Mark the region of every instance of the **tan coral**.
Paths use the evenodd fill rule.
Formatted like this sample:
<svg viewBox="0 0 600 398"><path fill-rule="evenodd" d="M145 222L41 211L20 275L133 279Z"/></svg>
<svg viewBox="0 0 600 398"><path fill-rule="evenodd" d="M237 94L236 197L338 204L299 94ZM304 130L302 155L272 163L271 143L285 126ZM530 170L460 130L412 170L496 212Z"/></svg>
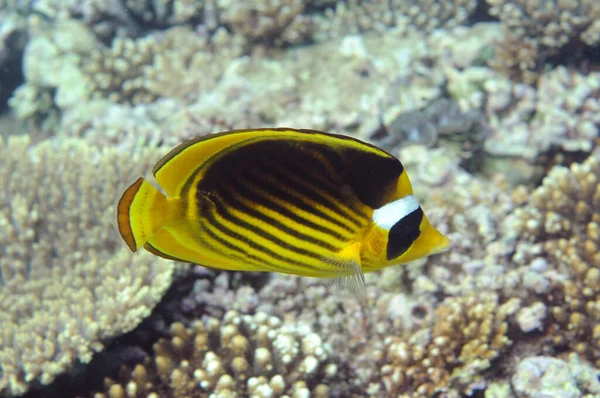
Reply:
<svg viewBox="0 0 600 398"><path fill-rule="evenodd" d="M200 20L207 7L207 3L212 3L212 1L169 0L152 1L150 0L121 0L122 7L141 21L150 26L160 26L179 25Z"/></svg>
<svg viewBox="0 0 600 398"><path fill-rule="evenodd" d="M550 0L486 0L490 7L490 14L499 18L505 31L505 39L498 44L499 56L498 67L514 77L521 77L530 82L534 81L550 57L557 55L567 48L572 52L572 47L583 44L592 47L600 43L600 3L591 0L554 1Z"/></svg>
<svg viewBox="0 0 600 398"><path fill-rule="evenodd" d="M277 45L299 43L312 33L310 16L303 14L308 2L300 0L263 0L254 2L242 1L226 1L218 2L219 8L219 17L222 23L230 27L231 31L241 35L254 42L267 42Z"/></svg>
<svg viewBox="0 0 600 398"><path fill-rule="evenodd" d="M385 358L382 370L382 382L387 394L405 394L411 397L426 397L452 389L471 394L481 380L480 372L491 366L491 362L506 350L511 343L506 334L508 327L507 318L515 312L516 303L509 301L500 305L497 295L489 293L480 293L466 296L448 298L436 309L434 322L430 329L423 329L407 339L399 337L392 337L386 340Z"/></svg>
<svg viewBox="0 0 600 398"><path fill-rule="evenodd" d="M11 104L22 118L31 117L40 106L41 96L46 91L55 89L54 101L56 106L63 110L78 106L92 99L106 99L116 103L135 104L151 103L159 97L175 98L190 103L202 93L215 86L229 61L241 54L245 43L230 35L223 28L216 31L209 44L208 38L184 27L176 27L135 39L129 38L116 38L109 48L100 42L83 23L73 20L41 23L39 27L32 31L32 37L25 50L23 63L26 82L18 91Z"/></svg>
<svg viewBox="0 0 600 398"><path fill-rule="evenodd" d="M97 150L78 140L59 142L47 141L29 149L30 140L25 136L0 141L0 152L3 160L0 181L4 188L0 197L0 393L14 395L23 393L33 384L49 384L57 375L68 370L75 361L89 362L94 354L102 349L105 340L133 329L152 309L171 282L174 264L144 253L133 255L124 245L116 230L115 206L121 190L144 170L148 169L160 154L158 150L148 150L134 157L111 149Z"/></svg>
<svg viewBox="0 0 600 398"><path fill-rule="evenodd" d="M544 180L543 185L534 191L528 204L514 213L512 224L520 237L513 260L521 264L526 264L539 255L548 260L548 272L551 278L551 290L544 298L551 320L546 336L546 350L552 351L566 346L593 362L596 366L600 366L600 343L599 339L600 321L600 257L597 250L600 244L600 156L597 151L582 164L574 164L569 168L557 165Z"/></svg>
<svg viewBox="0 0 600 398"><path fill-rule="evenodd" d="M279 318L262 313L252 315L241 315L234 311L228 311L222 319L209 318L204 321L195 321L188 329L178 322L171 325L170 338L164 338L154 344L154 361L147 360L130 371L123 367L119 381L107 379L105 394L97 393L95 397L111 397L112 391L129 389L135 393L129 397L144 397L155 393L157 397L188 396L207 396L211 394L224 397L245 396L250 395L260 397L297 396L313 393L317 396L327 396L328 388L324 385L315 385L315 381L327 380L337 375L327 371L331 349L309 327L301 325L282 325Z"/></svg>
<svg viewBox="0 0 600 398"><path fill-rule="evenodd" d="M365 1L356 0L347 2L338 2L334 8L327 9L323 15L318 15L313 18L316 26L314 35L318 38L327 37L337 37L352 33L356 33L368 31L384 31L391 27L401 27L411 26L422 32L431 32L434 28L455 26L465 21L475 9L477 2L473 0L456 0L440 2L435 0L419 0Z"/></svg>
<svg viewBox="0 0 600 398"><path fill-rule="evenodd" d="M227 61L240 54L242 49L241 44L229 39L228 35L222 30L215 36L220 42L218 46L220 50L218 55L210 51L211 44L188 28L176 27L159 34L150 35L139 39L119 38L115 39L110 48L93 52L90 57L81 59L81 70L92 86L92 98L107 98L114 102L122 102L135 104L153 102L158 96L165 96L193 100L203 91L214 85L223 72L223 68Z"/></svg>

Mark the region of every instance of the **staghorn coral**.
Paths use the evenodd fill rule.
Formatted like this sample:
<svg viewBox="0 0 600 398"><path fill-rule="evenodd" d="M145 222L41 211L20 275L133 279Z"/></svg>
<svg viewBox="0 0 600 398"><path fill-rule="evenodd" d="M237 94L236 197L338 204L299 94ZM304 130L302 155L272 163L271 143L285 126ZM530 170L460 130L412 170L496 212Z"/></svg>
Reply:
<svg viewBox="0 0 600 398"><path fill-rule="evenodd" d="M391 26L410 25L425 33L442 26L454 26L466 20L476 7L476 0L453 0L440 3L434 0L353 1L319 0L304 1L296 0L263 0L250 2L241 0L209 0L203 1L181 0L14 0L0 0L0 9L3 5L7 10L29 16L42 15L45 19L53 21L75 19L82 21L101 39L107 41L119 36L139 37L153 29L168 29L175 26L195 26L210 38L221 28L232 32L237 39L254 44L280 47L304 43L314 40L321 41L326 38L343 36L347 34L368 31L382 31Z"/></svg>
<svg viewBox="0 0 600 398"><path fill-rule="evenodd" d="M84 24L70 20L62 21L50 26L40 21L30 28L31 36L25 48L23 56L23 73L25 77L25 83L18 88L10 100L9 104L17 116L23 119L42 117L54 106L63 108L82 103L88 100L90 95L90 86L78 67L81 58L86 58L98 48L99 44L94 36ZM53 90L54 94L49 96Z"/></svg>
<svg viewBox="0 0 600 398"><path fill-rule="evenodd" d="M566 49L573 53L573 47L579 47L583 44L592 47L600 43L600 5L597 1L589 0L556 1L551 0L486 0L490 7L490 14L499 18L504 29L504 39L497 45L498 59L497 66L506 71L511 76L524 78L528 82L533 82L546 63L552 56L559 55Z"/></svg>
<svg viewBox="0 0 600 398"><path fill-rule="evenodd" d="M333 382L339 383L338 365L329 361L331 350L310 327L302 324L283 325L280 319L260 312L253 315L242 315L234 311L227 311L222 320L207 317L204 321L195 320L188 329L180 322L171 325L169 338L164 338L154 344L152 361L148 358L132 370L123 367L119 380L106 379L104 393L96 393L93 398L144 397L214 396L225 397L252 396L259 397L302 396L328 397Z"/></svg>
<svg viewBox="0 0 600 398"><path fill-rule="evenodd" d="M404 394L411 397L427 397L452 389L469 394L485 386L480 373L490 367L492 361L505 351L512 341L506 336L508 328L508 317L513 314L518 306L518 301L512 300L499 304L497 295L489 293L476 294L449 298L443 301L435 311L435 319L430 329L424 329L415 333L408 339L391 337L386 340L384 363L381 369L383 387L387 394Z"/></svg>
<svg viewBox="0 0 600 398"><path fill-rule="evenodd" d="M562 166L554 167L538 189L533 192L529 201L524 207L517 209L509 221L517 240L515 252L512 259L516 264L523 265L542 260L544 264L539 269L550 286L540 296L546 305L549 319L545 336L545 350L549 353L566 348L574 351L591 361L596 366L600 366L600 259L598 252L600 240L600 155L597 151L581 164L574 164L569 168Z"/></svg>
<svg viewBox="0 0 600 398"><path fill-rule="evenodd" d="M122 244L115 227L115 204L121 189L158 158L159 151L147 150L135 157L109 149L97 150L76 139L59 142L46 141L30 148L28 136L14 136L0 142L0 150L3 161L0 178L3 189L0 202L0 394L19 395L33 386L50 384L57 375L66 371L77 361L88 363L95 353L103 349L106 340L131 330L148 315L171 282L175 264L145 253L134 255Z"/></svg>

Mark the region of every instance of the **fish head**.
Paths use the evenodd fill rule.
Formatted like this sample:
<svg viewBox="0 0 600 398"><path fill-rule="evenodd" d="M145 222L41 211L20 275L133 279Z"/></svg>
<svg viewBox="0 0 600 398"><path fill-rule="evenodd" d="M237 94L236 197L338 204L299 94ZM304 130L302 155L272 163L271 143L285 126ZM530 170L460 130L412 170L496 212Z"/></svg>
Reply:
<svg viewBox="0 0 600 398"><path fill-rule="evenodd" d="M430 223L417 200L413 195L407 195L399 199L395 200L376 210L373 215L373 232L369 234L369 240L372 251L379 260L380 265L378 268L405 263L443 251L449 247L450 241Z"/></svg>
<svg viewBox="0 0 600 398"><path fill-rule="evenodd" d="M389 259L387 260L394 264L400 264L412 261L449 250L450 240L430 223L424 214L419 229L419 234L406 251L394 258ZM394 243L388 240L388 245L393 245Z"/></svg>

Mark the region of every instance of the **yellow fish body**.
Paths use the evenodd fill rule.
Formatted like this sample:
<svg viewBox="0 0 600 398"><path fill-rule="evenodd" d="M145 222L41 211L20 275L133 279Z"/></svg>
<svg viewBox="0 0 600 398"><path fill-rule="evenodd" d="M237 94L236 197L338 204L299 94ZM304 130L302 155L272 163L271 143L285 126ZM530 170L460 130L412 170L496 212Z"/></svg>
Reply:
<svg viewBox="0 0 600 398"><path fill-rule="evenodd" d="M411 183L400 161L381 149L349 137L308 130L281 129L239 130L209 135L184 142L169 153L154 167L153 174L166 195L141 177L123 193L118 206L118 221L120 234L133 252L142 247L159 256L225 270L280 272L305 276L329 278L344 291L364 290L364 273L407 262L441 251L448 246L449 240L429 223L412 191Z"/></svg>

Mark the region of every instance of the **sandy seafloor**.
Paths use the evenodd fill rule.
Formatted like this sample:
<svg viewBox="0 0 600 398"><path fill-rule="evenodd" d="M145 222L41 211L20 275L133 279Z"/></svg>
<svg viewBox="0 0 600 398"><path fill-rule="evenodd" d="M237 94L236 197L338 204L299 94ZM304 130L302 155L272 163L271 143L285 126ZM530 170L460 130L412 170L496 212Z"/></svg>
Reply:
<svg viewBox="0 0 600 398"><path fill-rule="evenodd" d="M597 149L600 121L600 2L589 0L381 0L377 1L293 0L0 0L0 379L0 395L4 397L446 397L600 397L600 153ZM115 229L115 205L124 188L140 175L148 176L154 163L183 139L230 129L278 126L315 129L357 137L382 147L402 160L429 220L452 240L450 250L440 255L366 275L368 304L331 295L320 280L275 274L219 272L129 251Z"/></svg>

